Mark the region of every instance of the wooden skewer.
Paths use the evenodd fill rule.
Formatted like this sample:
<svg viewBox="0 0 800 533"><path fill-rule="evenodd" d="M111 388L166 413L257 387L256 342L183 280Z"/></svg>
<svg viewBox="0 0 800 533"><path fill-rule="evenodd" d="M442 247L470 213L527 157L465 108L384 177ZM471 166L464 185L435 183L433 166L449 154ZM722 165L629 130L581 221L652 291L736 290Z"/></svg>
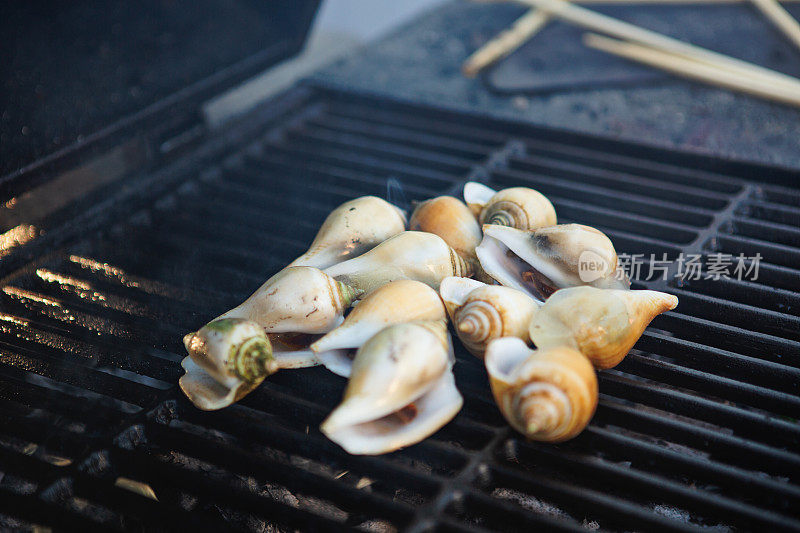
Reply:
<svg viewBox="0 0 800 533"><path fill-rule="evenodd" d="M615 4L638 5L658 4L661 5L681 5L704 4L732 4L748 2L753 0L572 0L577 4L587 5L596 4ZM507 0L472 0L477 3L499 3ZM775 0L781 4L791 4L800 2L800 0Z"/></svg>
<svg viewBox="0 0 800 533"><path fill-rule="evenodd" d="M642 5L650 5L654 4L663 5L684 5L707 4L717 5L718 4L735 4L749 2L753 0L571 0L573 3L582 5L605 4ZM508 0L471 0L475 3L485 3L485 4L506 2ZM794 4L800 2L800 0L774 0L780 4Z"/></svg>
<svg viewBox="0 0 800 533"><path fill-rule="evenodd" d="M548 14L540 10L531 9L513 23L511 27L504 30L487 42L471 55L467 59L462 65L462 72L466 77L473 78L481 71L512 53L542 29L551 18ZM729 3L751 1L760 7L762 4L772 6L763 8L769 11L768 17L783 21L778 25L800 46L800 26L776 0L579 0L575 3L587 4L600 3L637 4L660 3L688 4L701 2L706 3ZM483 2L490 3L498 0L478 0ZM785 2L796 2L800 0L781 0Z"/></svg>
<svg viewBox="0 0 800 533"><path fill-rule="evenodd" d="M790 104L800 107L800 93L780 87L765 83L758 78L744 76L678 55L634 43L617 40L590 33L584 36L584 42L587 46L671 72L684 77L735 90L779 102Z"/></svg>
<svg viewBox="0 0 800 533"><path fill-rule="evenodd" d="M743 76L758 77L762 80L800 93L800 80L773 70L693 45L578 6L561 0L516 0L517 2L546 11L552 15L576 25L601 33L675 54L722 69L738 73Z"/></svg>
<svg viewBox="0 0 800 533"><path fill-rule="evenodd" d="M462 65L462 71L465 76L472 78L476 76L480 71L508 55L521 46L547 24L551 17L543 11L536 9L532 9L514 22L511 27L503 31L487 42L470 56Z"/></svg>
<svg viewBox="0 0 800 533"><path fill-rule="evenodd" d="M775 0L751 0L754 5L783 32L799 49L800 47L800 24Z"/></svg>

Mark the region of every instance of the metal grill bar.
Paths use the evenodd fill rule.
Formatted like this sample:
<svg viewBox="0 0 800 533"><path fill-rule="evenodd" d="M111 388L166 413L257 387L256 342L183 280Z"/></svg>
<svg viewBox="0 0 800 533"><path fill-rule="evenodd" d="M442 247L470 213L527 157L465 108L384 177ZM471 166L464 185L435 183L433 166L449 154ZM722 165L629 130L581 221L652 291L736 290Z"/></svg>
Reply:
<svg viewBox="0 0 800 533"><path fill-rule="evenodd" d="M675 202L681 205L689 205L713 209L721 209L728 203L729 196L719 193L710 192L696 186L688 186L623 174L616 171L609 171L589 166L565 162L540 156L531 156L513 161L511 166L525 172L535 173L555 177L566 178L573 182L577 182L613 190L623 190L647 197L657 197Z"/></svg>
<svg viewBox="0 0 800 533"><path fill-rule="evenodd" d="M520 171L508 170L504 170L493 173L493 181L504 186L514 183L526 182L535 187L547 196L560 197L566 197L573 201L577 200L590 204L594 204L611 209L615 209L622 205L626 205L626 213L648 216L657 216L673 222L695 225L702 227L710 223L713 213L709 210L697 208L693 209L682 206L678 203L661 200L658 196L648 196L633 194L623 191L608 189L587 185L576 188L570 180L563 180L539 174L527 174Z"/></svg>

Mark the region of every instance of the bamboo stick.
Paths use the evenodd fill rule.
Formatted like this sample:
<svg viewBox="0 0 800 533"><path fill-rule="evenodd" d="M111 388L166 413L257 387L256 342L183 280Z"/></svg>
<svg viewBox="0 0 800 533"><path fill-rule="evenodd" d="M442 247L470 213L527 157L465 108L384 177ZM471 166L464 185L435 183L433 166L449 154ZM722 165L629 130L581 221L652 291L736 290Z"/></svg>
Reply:
<svg viewBox="0 0 800 533"><path fill-rule="evenodd" d="M717 4L733 4L751 2L751 0L572 0L574 3L583 5L602 4L646 5L658 4L659 5L674 5ZM472 0L476 3L498 3L508 1L506 0ZM782 4L794 4L800 2L800 0L775 0Z"/></svg>
<svg viewBox="0 0 800 533"><path fill-rule="evenodd" d="M675 5L708 4L732 4L749 2L752 0L574 0L575 3L587 5L590 4L627 4L631 5L644 4ZM791 4L800 2L800 0L775 0L781 4ZM497 0L480 0L483 1L499 1Z"/></svg>
<svg viewBox="0 0 800 533"><path fill-rule="evenodd" d="M558 18L587 29L675 54L750 77L759 77L765 82L800 92L800 80L782 73L690 44L578 6L561 0L514 0L519 3L539 8Z"/></svg>
<svg viewBox="0 0 800 533"><path fill-rule="evenodd" d="M482 70L510 54L528 40L547 24L551 17L546 13L537 9L532 9L515 21L511 27L503 31L488 41L470 56L462 65L462 71L465 76L473 78Z"/></svg>
<svg viewBox="0 0 800 533"><path fill-rule="evenodd" d="M748 77L679 55L634 43L622 41L590 33L584 36L584 43L593 48L670 72L677 75L749 94L767 99L800 107L800 93L780 87L765 83L758 78Z"/></svg>
<svg viewBox="0 0 800 533"><path fill-rule="evenodd" d="M800 24L775 0L751 0L754 5L771 21L792 41L794 45L800 48Z"/></svg>

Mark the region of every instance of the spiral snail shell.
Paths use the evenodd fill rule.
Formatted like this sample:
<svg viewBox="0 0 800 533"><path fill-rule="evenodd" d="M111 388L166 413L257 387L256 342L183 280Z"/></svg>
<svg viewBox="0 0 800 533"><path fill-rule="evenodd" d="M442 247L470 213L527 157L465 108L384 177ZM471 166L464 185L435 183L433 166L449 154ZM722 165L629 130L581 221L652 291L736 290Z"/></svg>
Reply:
<svg viewBox="0 0 800 533"><path fill-rule="evenodd" d="M181 388L195 404L204 409L218 409L236 401L265 377L280 368L309 366L318 363L315 356L307 350L293 351L282 346L280 351L273 352L273 347L267 335L285 332L324 333L339 325L343 319L343 315L358 291L328 276L318 269L310 267L289 267L274 275L243 303L208 323L199 330L183 337L188 354L182 364L187 373L181 379Z"/></svg>
<svg viewBox="0 0 800 533"><path fill-rule="evenodd" d="M525 231L503 226L484 225L484 239L476 251L482 267L493 278L503 285L521 290L542 301L559 289L575 286L586 285L602 288L627 289L631 285L624 272L618 269L616 251L607 236L594 228L576 224L565 224L540 228L534 231Z"/></svg>
<svg viewBox="0 0 800 533"><path fill-rule="evenodd" d="M306 252L287 266L308 266L322 269L364 253L389 238L404 231L406 222L405 215L399 208L382 199L372 196L364 196L344 203L330 213L319 230L307 252Z"/></svg>
<svg viewBox="0 0 800 533"><path fill-rule="evenodd" d="M186 373L179 379L179 385L188 398L198 407L205 410L214 410L230 405L258 386L265 377L273 373L278 369L269 339L259 325L249 320L238 318L226 318L212 321L197 332L184 336L184 344L190 355L181 362Z"/></svg>
<svg viewBox="0 0 800 533"><path fill-rule="evenodd" d="M277 273L269 279L241 304L214 320L226 318L242 318L254 321L268 333L303 333L312 334L325 333L342 323L344 313L361 291L335 280L320 270L312 267L287 267Z"/></svg>
<svg viewBox="0 0 800 533"><path fill-rule="evenodd" d="M543 195L534 189L523 187L515 187L496 191L476 182L468 182L464 188L464 196L466 201L473 213L479 209L478 216L480 224L498 225L511 227L522 230L535 230L542 227L555 225L557 221L555 210L550 201Z"/></svg>
<svg viewBox="0 0 800 533"><path fill-rule="evenodd" d="M355 288L367 294L392 281L410 279L422 282L437 290L442 279L449 276L470 276L474 268L453 250L441 237L430 233L414 231L407 231L390 238L363 255L335 265L325 270L326 274L347 285Z"/></svg>
<svg viewBox="0 0 800 533"><path fill-rule="evenodd" d="M287 267L270 278L240 305L224 314L219 318L247 318L256 322L269 333L326 333L341 324L345 311L361 291L334 279L318 269L310 267Z"/></svg>
<svg viewBox="0 0 800 533"><path fill-rule="evenodd" d="M596 374L589 360L575 349L561 346L532 351L521 339L510 337L493 340L487 348L485 362L494 398L504 417L513 428L532 440L548 442L561 442L577 436L589 423L595 411L598 400L598 386Z"/></svg>
<svg viewBox="0 0 800 533"><path fill-rule="evenodd" d="M650 290L612 290L589 287L575 287L558 291L536 312L530 323L529 335L533 343L540 348L555 346L570 346L580 351L599 369L612 368L621 362L655 316L676 307L679 301L674 295Z"/></svg>
<svg viewBox="0 0 800 533"><path fill-rule="evenodd" d="M463 190L464 201L476 219L479 219L481 211L497 191L489 187L478 182L472 181L465 183Z"/></svg>
<svg viewBox="0 0 800 533"><path fill-rule="evenodd" d="M347 355L347 350L358 348L383 328L395 324L417 321L443 321L448 319L440 297L433 289L421 282L413 280L398 280L387 284L377 289L361 301L353 309L341 325L325 335L310 346L322 363L335 373L348 377L351 360Z"/></svg>
<svg viewBox="0 0 800 533"><path fill-rule="evenodd" d="M467 206L459 200L451 196L440 196L423 202L416 206L409 220L409 230L433 233L439 236L464 259L477 260L474 249L480 244L482 237L481 228Z"/></svg>
<svg viewBox="0 0 800 533"><path fill-rule="evenodd" d="M382 454L418 442L431 435L454 417L463 405L463 399L456 389L451 369L453 363L452 350L444 321L394 324L380 331L359 348L354 360L351 375L341 404L335 408L321 426L322 433L352 454Z"/></svg>
<svg viewBox="0 0 800 533"><path fill-rule="evenodd" d="M539 305L536 301L525 293L511 288L495 285L487 285L464 278L446 278L439 289L449 313L458 337L472 354L482 358L489 342L497 338L513 336L527 341L529 323Z"/></svg>
<svg viewBox="0 0 800 533"><path fill-rule="evenodd" d="M341 323L345 311L361 291L336 280L318 269L311 267L287 267L270 278L243 303L218 318L246 318L258 323L267 333L326 333Z"/></svg>

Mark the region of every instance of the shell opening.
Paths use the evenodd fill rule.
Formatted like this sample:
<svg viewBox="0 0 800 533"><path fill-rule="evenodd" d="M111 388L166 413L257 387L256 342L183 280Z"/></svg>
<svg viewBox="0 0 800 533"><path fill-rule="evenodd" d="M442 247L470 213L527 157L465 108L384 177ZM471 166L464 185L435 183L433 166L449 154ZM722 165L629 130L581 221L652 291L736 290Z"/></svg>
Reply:
<svg viewBox="0 0 800 533"><path fill-rule="evenodd" d="M218 381L193 361L191 357L187 355L180 364L186 372L179 380L179 386L184 393L197 408L204 410L217 410L229 406L245 396L259 385L262 380L258 379L250 383L231 377L223 383Z"/></svg>
<svg viewBox="0 0 800 533"><path fill-rule="evenodd" d="M478 288L485 286L486 284L476 280L460 277L452 276L446 278L441 282L439 292L442 299L447 303L451 303L455 305L462 305L466 300L469 293Z"/></svg>
<svg viewBox="0 0 800 533"><path fill-rule="evenodd" d="M531 351L523 340L515 337L505 337L492 340L488 345L485 356L485 365L489 374L500 379L508 380L515 369L527 359L530 355Z"/></svg>
<svg viewBox="0 0 800 533"><path fill-rule="evenodd" d="M553 294L558 288L557 284L518 255L501 241L490 236L485 236L482 244L478 250L478 256L484 269L502 284L523 291L537 299L544 300ZM500 272L489 266L490 264L501 270Z"/></svg>
<svg viewBox="0 0 800 533"><path fill-rule="evenodd" d="M463 192L465 203L469 205L471 209L475 209L479 212L482 207L487 204L490 199L497 191L489 187L478 182L468 182L464 185Z"/></svg>
<svg viewBox="0 0 800 533"><path fill-rule="evenodd" d="M341 446L351 454L361 454L374 455L390 452L419 442L431 435L447 423L456 415L463 405L463 400L456 387L452 372L447 371L430 390L410 403L379 418L346 425L332 424L330 416L322 425L321 429L326 436Z"/></svg>

